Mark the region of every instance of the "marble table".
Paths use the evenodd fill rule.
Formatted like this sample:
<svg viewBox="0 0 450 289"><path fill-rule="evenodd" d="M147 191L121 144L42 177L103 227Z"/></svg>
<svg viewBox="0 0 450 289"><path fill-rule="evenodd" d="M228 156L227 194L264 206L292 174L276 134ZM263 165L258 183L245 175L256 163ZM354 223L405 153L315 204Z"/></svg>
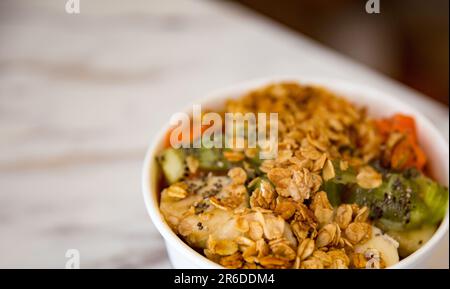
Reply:
<svg viewBox="0 0 450 289"><path fill-rule="evenodd" d="M31 1L5 0L0 2L0 267L64 268L66 250L73 248L79 250L82 268L170 268L162 239L147 216L140 189L141 167L146 148L157 130L173 113L210 90L244 80L280 74L316 75L341 78L378 87L422 110L448 138L449 119L448 108L431 101L418 93L303 36L290 31L235 4L226 2L185 0L167 1L81 0L81 14L67 14L64 8L66 0ZM441 256L430 267L448 267L448 236L441 246Z"/></svg>

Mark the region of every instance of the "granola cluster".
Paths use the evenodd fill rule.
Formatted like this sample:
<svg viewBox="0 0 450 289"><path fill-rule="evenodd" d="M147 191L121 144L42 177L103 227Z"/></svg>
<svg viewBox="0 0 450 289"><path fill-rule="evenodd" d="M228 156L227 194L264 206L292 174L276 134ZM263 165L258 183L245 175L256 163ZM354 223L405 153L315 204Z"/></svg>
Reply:
<svg viewBox="0 0 450 289"><path fill-rule="evenodd" d="M304 167L311 171L316 172L321 170L327 158L336 159L347 159L351 165L361 165L370 161L380 154L380 145L381 141L374 124L367 116L365 108L358 108L343 98L339 97L327 90L320 87L302 86L296 83L280 83L267 86L252 92L237 100L229 100L226 106L226 112L278 113L279 139L279 155L275 163L282 165L288 162Z"/></svg>
<svg viewBox="0 0 450 289"><path fill-rule="evenodd" d="M255 156L255 151L250 149L224 151L224 158L231 163L240 163L228 171L226 176L204 176L204 183L216 183L221 180L220 188L211 194L211 189L197 188L194 182L180 182L172 185L163 191L161 209L172 228L192 246L202 251L206 257L228 268L292 268L307 269L330 268L382 268L387 265L376 249L358 250L358 246L368 241L373 235L373 227L369 218L369 208L352 204L343 204L333 207L322 187L324 182L336 177L336 170L345 171L350 167L357 169L357 184L364 188L375 188L381 184L381 175L366 165L380 154L380 139L372 122L367 116L365 111L324 89L290 83L282 83L268 86L252 92L237 100L228 100L225 111L230 112L278 112L279 138L278 155L276 159L263 161L257 168L265 177L256 177L253 169L245 162L245 158ZM194 158L189 158L187 164L190 173L197 173L198 161ZM177 204L176 209L172 209L168 204Z"/></svg>
<svg viewBox="0 0 450 289"><path fill-rule="evenodd" d="M275 209L270 210L259 207L234 211L236 219L235 225L241 234L234 239L224 239L220 240L210 235L204 253L210 259L228 268L281 268L314 269L327 268L342 269L351 267L356 268L365 268L370 259L362 253L355 253L354 247L365 242L371 237L372 227L368 220L368 208L344 204L333 210L324 192L318 192L313 198L311 207L280 196L275 198ZM378 268L385 267L381 259Z"/></svg>

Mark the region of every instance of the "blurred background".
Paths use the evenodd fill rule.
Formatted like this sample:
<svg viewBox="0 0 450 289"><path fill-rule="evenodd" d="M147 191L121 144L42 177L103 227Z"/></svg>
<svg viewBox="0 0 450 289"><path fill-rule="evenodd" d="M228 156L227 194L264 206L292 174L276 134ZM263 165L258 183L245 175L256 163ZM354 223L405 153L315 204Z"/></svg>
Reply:
<svg viewBox="0 0 450 289"><path fill-rule="evenodd" d="M402 0L380 1L380 14L368 15L362 7L363 0L339 0L335 1L323 0L282 1L260 0L236 0L236 1L300 33L308 36L407 85L412 87L448 106L449 52L449 1L443 0Z"/></svg>
<svg viewBox="0 0 450 289"><path fill-rule="evenodd" d="M79 13L66 7L67 0L1 0L0 5L0 267L64 268L67 261L65 255L68 249L78 249L82 268L171 268L163 241L148 217L141 193L141 169L146 149L156 134L172 115L212 90L251 79L279 75L301 75L340 79L377 88L419 109L430 119L447 139L449 128L448 89L448 0L380 0L380 14L366 14L366 0L316 0L288 1L252 0L229 1L209 0L81 0ZM428 267L448 268L448 234Z"/></svg>

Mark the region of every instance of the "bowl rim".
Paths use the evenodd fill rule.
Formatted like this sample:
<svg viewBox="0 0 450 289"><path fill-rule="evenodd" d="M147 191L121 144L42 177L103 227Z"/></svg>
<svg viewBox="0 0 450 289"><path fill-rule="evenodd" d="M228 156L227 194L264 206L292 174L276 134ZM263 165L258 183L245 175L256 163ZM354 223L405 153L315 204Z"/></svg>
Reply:
<svg viewBox="0 0 450 289"><path fill-rule="evenodd" d="M283 81L293 81L301 84L321 86L332 91L338 90L353 91L357 93L361 93L366 98L375 98L372 94L380 95L389 98L390 103L397 107L407 110L409 114L414 115L415 119L427 128L427 133L431 135L438 144L436 146L442 148L448 161L448 152L449 146L447 141L442 135L432 122L419 111L392 95L382 90L365 84L355 83L343 79L337 78L302 76L300 75L277 76L255 79L242 82L212 91L203 97L190 102L190 106L193 104L202 104L225 100L233 95L242 95L251 90L266 85ZM156 155L160 150L161 143L170 126L168 121L158 132L148 148L144 161L142 173L142 189L145 205L148 213L153 223L166 242L178 251L188 257L189 261L201 268L208 268L217 269L224 268L196 251L187 244L177 235L172 230L165 220L159 209L159 204L156 197L157 192L153 192L151 174L154 173L155 164L154 160ZM426 255L431 249L435 247L444 236L448 230L449 226L449 207L447 203L447 210L444 218L430 240L429 240L419 249L412 254L392 266L387 268L392 269L408 268ZM445 168L448 176L449 172L449 166L447 161ZM188 107L181 111L190 111L191 107ZM155 196L151 197L153 193Z"/></svg>

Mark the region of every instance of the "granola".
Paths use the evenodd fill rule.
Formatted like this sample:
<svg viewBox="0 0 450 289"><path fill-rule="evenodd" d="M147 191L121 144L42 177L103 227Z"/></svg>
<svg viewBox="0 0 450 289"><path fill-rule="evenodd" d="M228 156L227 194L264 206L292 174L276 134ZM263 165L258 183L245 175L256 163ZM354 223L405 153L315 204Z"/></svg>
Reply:
<svg viewBox="0 0 450 289"><path fill-rule="evenodd" d="M202 251L207 258L228 268L286 268L307 269L384 268L399 262L399 242L391 238L386 231L401 237L398 228L417 228L411 226L412 210L408 204L417 200L411 197L413 190L402 183L403 177L392 173L384 174L377 164L393 166L386 158L394 156L399 147L408 136L405 132L396 130L390 133L380 128L379 123L368 117L366 109L357 107L346 100L320 87L303 86L296 83L278 83L255 90L240 98L227 101L225 108L226 112L278 113L278 153L275 159L258 160L259 149L255 148L215 150L207 150L206 156L194 151L179 151L163 154L160 160L162 164L168 158L184 158L185 171L182 178L163 186L160 209L171 228L191 246ZM405 220L395 215L392 209L403 208L404 212L398 212ZM342 196L350 192L351 196L344 202ZM394 231L390 224L398 224ZM413 162L406 157L405 162Z"/></svg>

